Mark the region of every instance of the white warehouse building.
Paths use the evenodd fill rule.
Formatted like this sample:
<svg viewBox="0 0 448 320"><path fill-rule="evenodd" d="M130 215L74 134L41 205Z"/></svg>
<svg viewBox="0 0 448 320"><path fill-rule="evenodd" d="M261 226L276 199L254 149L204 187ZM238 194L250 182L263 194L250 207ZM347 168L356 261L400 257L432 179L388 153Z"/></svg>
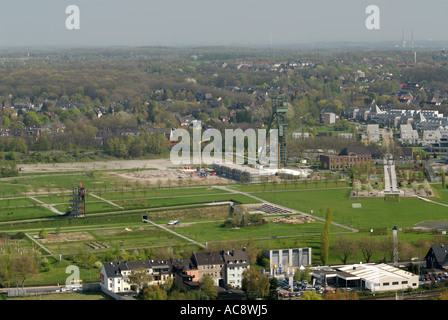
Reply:
<svg viewBox="0 0 448 320"><path fill-rule="evenodd" d="M368 290L372 292L400 291L410 288L417 289L419 284L419 279L417 275L386 264L361 264L344 265L325 267L320 267L312 268L312 278L315 278L321 286L330 285L336 287L352 288L362 290Z"/></svg>

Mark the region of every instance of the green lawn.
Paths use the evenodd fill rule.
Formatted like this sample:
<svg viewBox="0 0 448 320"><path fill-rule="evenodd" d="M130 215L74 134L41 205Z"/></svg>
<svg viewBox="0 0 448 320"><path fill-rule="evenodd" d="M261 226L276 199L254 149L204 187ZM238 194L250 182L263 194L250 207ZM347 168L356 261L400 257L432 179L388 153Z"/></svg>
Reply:
<svg viewBox="0 0 448 320"><path fill-rule="evenodd" d="M448 188L442 188L441 184L439 183L435 184L430 185L435 193L435 198L431 199L437 202L448 204Z"/></svg>
<svg viewBox="0 0 448 320"><path fill-rule="evenodd" d="M35 205L37 206L23 207L14 208L16 207L0 208L0 221L14 221L18 220L27 219L47 217L58 216L53 212L39 205Z"/></svg>
<svg viewBox="0 0 448 320"><path fill-rule="evenodd" d="M351 225L356 228L375 228L382 227L391 228L395 225L399 227L410 227L419 222L426 220L439 220L448 218L448 212L447 208L412 198L401 198L399 202L387 202L382 198L369 198L349 199L347 190L343 189L339 190L288 191L282 192L275 192L255 193L256 196L271 202L286 206L310 214L313 209L313 215L325 218L327 208L332 208L332 220L349 226ZM352 203L360 203L362 208L352 208Z"/></svg>
<svg viewBox="0 0 448 320"><path fill-rule="evenodd" d="M242 227L237 229L224 226L223 221L217 221L215 222L199 223L190 225L185 227L180 225L173 227L175 231L194 240L202 242L217 241L226 241L248 239L252 237L256 239L259 238L278 238L292 236L302 237L314 234L320 235L323 229L323 222L317 222L300 225L293 225L276 223L270 222L264 225L258 226ZM346 232L347 230L333 226L331 228L331 232Z"/></svg>
<svg viewBox="0 0 448 320"><path fill-rule="evenodd" d="M277 183L267 182L263 184L257 184L230 186L230 188L241 191L246 192L260 192L292 190L320 189L335 188L341 188L350 186L348 181L327 181L329 182L321 181L307 181L306 183L302 180L298 180L296 181L290 181Z"/></svg>
<svg viewBox="0 0 448 320"><path fill-rule="evenodd" d="M194 196L200 196L203 194L221 194L228 193L227 191L214 188L208 188L203 187L195 188L190 188L186 187L181 189L177 188L169 188L140 190L129 191L125 189L122 191L105 192L89 190L89 192L93 193L98 196L107 200L137 199L145 199L167 197L176 197L189 195ZM91 198L95 198L92 195Z"/></svg>
<svg viewBox="0 0 448 320"><path fill-rule="evenodd" d="M229 201L231 200L240 202L244 204L258 203L260 202L244 195L228 193L226 194L209 195L195 196L175 197L171 197L150 199L139 199L131 200L115 201L113 202L127 209L153 208L175 206L182 205L197 204L213 202Z"/></svg>

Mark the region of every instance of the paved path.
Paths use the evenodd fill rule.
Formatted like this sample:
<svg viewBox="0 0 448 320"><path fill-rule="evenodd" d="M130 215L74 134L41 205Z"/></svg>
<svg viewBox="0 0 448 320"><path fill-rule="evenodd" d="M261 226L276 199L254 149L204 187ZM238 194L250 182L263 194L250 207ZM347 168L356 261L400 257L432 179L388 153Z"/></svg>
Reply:
<svg viewBox="0 0 448 320"><path fill-rule="evenodd" d="M124 210L124 208L113 202L96 195L90 192L88 195L92 196L107 203L111 205L119 208L123 210Z"/></svg>
<svg viewBox="0 0 448 320"><path fill-rule="evenodd" d="M205 248L207 247L203 244L187 237L180 234L176 232L171 229L159 224L157 224L150 220L144 220L149 223L150 223L155 226L173 234L190 242L201 247Z"/></svg>
<svg viewBox="0 0 448 320"><path fill-rule="evenodd" d="M448 204L446 204L434 201L420 196L418 196L419 199L435 204L443 206L448 207Z"/></svg>
<svg viewBox="0 0 448 320"><path fill-rule="evenodd" d="M46 208L59 215L63 215L66 213L61 212L53 207L52 205L44 203L44 202L32 196L28 195L27 197L31 199L40 204L41 204L41 206Z"/></svg>
<svg viewBox="0 0 448 320"><path fill-rule="evenodd" d="M54 253L53 253L45 247L32 237L29 234L25 233L25 235L40 247L45 251L51 255L54 255Z"/></svg>
<svg viewBox="0 0 448 320"><path fill-rule="evenodd" d="M309 214L289 208L276 204L272 203L260 198L250 194L250 193L240 191L229 188L226 186L214 186L212 187L217 188L222 190L226 190L233 193L240 194L241 194L259 201L263 204L268 204L268 205L282 209L294 214L301 214L301 215L310 217L316 220L319 220L325 222L324 218L317 217ZM331 222L331 224L348 230L352 232L360 232L357 229L340 224L339 223Z"/></svg>

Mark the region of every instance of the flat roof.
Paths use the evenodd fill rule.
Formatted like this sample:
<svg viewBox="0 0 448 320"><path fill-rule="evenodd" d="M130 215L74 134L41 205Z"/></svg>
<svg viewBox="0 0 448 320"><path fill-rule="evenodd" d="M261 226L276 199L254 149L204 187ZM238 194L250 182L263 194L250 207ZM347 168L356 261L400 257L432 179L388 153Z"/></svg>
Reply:
<svg viewBox="0 0 448 320"><path fill-rule="evenodd" d="M417 275L383 263L381 264L361 264L344 265L340 265L328 267L329 266L313 268L312 274L317 275L324 275L327 277L339 277L346 280L357 280L361 279L372 282L378 282L385 278L389 278L391 277L398 278L402 280L409 280L413 277L417 277Z"/></svg>

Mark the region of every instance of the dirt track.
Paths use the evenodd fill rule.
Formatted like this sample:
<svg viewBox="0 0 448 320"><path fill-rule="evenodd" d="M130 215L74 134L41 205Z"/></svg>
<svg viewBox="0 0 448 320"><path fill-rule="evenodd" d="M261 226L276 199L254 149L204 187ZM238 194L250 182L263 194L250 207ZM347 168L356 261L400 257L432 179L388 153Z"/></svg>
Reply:
<svg viewBox="0 0 448 320"><path fill-rule="evenodd" d="M122 178L149 183L154 186L158 184L160 179L162 186L172 185L177 186L180 180L179 175L182 174L181 170L173 169L175 167L169 159L155 159L153 160L127 160L105 161L84 162L70 163L40 164L25 164L20 166L23 173L40 173L44 172L51 173L67 173L79 171L100 170L107 170L109 171L131 169L139 169L139 171L127 172L122 172L118 171L114 174ZM233 183L233 181L228 179L216 176L209 176L205 179L197 176L191 177L190 173L185 173L181 183L185 186L223 184Z"/></svg>
<svg viewBox="0 0 448 320"><path fill-rule="evenodd" d="M20 167L24 173L53 172L68 172L73 171L96 170L108 170L131 169L139 168L144 169L155 168L161 170L165 170L169 167L173 167L169 159L157 159L153 160L127 160L105 161L82 162L66 163L42 164L26 164L20 165Z"/></svg>

